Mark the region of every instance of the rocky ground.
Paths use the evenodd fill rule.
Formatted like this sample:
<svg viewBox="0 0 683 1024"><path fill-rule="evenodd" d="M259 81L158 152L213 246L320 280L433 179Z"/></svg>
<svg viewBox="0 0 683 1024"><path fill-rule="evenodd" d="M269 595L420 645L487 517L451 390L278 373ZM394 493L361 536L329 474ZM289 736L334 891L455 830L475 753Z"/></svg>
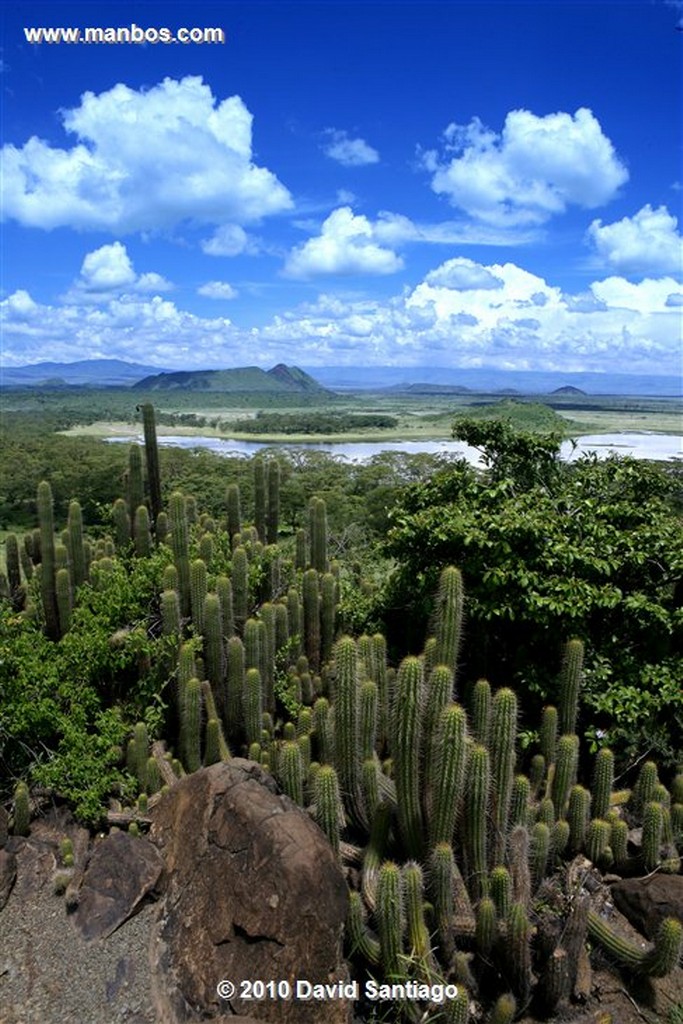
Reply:
<svg viewBox="0 0 683 1024"><path fill-rule="evenodd" d="M341 1004L259 1004L248 1017L244 1002L215 998L216 979L272 972L291 977L305 962L307 974L320 981L348 977L338 942L344 911L344 882L324 839L304 814L258 777L256 767L234 762L196 773L191 784L154 810L150 838L136 839L120 830L94 840L62 810L51 808L33 822L28 838L0 836L0 1024L177 1024L205 1019L234 1024L255 1024L255 1019L302 1024L339 1024L364 1019ZM583 976L585 995L552 1018L559 1024L683 1024L683 970L681 966L665 979L641 982L615 969L595 950ZM683 915L683 876L656 876L646 885L636 879L609 886L592 873L591 901L606 912L623 935L645 945L647 940L614 906L617 901L647 936L662 913ZM67 835L72 839L76 868L65 871L60 858L60 842ZM392 1023L386 1014L375 1019Z"/></svg>

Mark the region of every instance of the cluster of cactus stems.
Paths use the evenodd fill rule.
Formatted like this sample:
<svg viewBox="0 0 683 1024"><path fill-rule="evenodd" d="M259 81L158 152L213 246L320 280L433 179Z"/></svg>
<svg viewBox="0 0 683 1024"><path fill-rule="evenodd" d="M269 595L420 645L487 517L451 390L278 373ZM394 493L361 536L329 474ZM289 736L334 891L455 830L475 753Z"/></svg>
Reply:
<svg viewBox="0 0 683 1024"><path fill-rule="evenodd" d="M676 776L670 792L660 783L656 765L645 761L631 793L614 793L614 757L608 748L596 753L590 789L579 783L579 740L576 734L583 660L581 640L567 642L559 679L557 704L542 709L537 750L530 750L525 774L517 743L519 710L515 693L506 686L494 692L485 678L469 683L466 703L457 702L464 686L458 675L465 603L462 573L450 566L442 571L431 627L422 655L405 657L396 670L389 667L384 636L337 636L338 577L329 561L325 502L316 497L309 504L308 530L297 531L289 558L279 539L280 466L274 461L254 460L254 526L244 523L238 484L227 485L224 524L199 516L196 503L177 491L162 509L153 408L142 406L150 508L145 504L141 450L130 446L125 497L113 507L116 544L104 538L94 548L84 539L80 506L73 500L61 544L55 540L50 484L38 486L39 531L6 544L10 592L18 593L33 573L38 573L46 631L55 640L68 630L77 587L103 579L118 549L143 558L163 544L170 553L159 594L159 632L177 644L164 647L175 732L168 757L176 776L239 754L259 762L320 825L341 863L362 864L349 873L348 947L359 970L369 969L390 981L445 981L459 985L459 996L446 1005L414 1007L399 1001L397 1019L468 1022L471 1002L478 1005L476 1020L506 1024L531 1003L547 1015L569 997L578 951L588 939L604 948L617 963L651 977L661 977L675 967L681 948L681 924L667 918L652 946L644 951L621 938L609 923L566 894L566 917L557 942L538 943L536 897L550 875L579 853L604 870L680 871L683 848L683 775ZM127 766L138 784L140 808L163 784L144 724L138 723L128 745ZM20 835L28 829L28 792L21 783L15 792L14 829ZM629 851L628 827L642 824L642 853Z"/></svg>

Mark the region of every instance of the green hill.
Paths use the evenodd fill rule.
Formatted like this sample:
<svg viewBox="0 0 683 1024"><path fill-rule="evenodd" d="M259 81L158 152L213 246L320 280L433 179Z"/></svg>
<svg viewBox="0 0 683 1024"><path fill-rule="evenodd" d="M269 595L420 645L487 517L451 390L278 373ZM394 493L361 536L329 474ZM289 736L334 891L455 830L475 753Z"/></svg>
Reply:
<svg viewBox="0 0 683 1024"><path fill-rule="evenodd" d="M313 393L321 395L328 394L327 390L310 376L297 367L287 367L282 363L267 371L255 366L220 370L211 370L164 372L143 378L134 385L134 389L149 392L174 390L210 392L271 393Z"/></svg>

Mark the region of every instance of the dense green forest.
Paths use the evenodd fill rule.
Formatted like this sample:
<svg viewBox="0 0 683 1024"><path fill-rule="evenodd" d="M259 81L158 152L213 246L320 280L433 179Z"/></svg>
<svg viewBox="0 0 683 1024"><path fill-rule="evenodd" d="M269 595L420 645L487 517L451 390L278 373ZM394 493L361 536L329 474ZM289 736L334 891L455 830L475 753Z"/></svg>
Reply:
<svg viewBox="0 0 683 1024"><path fill-rule="evenodd" d="M111 445L56 434L68 415L48 411L38 426L28 410L6 417L0 516L7 530L0 602L0 768L4 800L12 801L14 832L29 828L29 794L68 803L82 823L99 828L110 813L130 809L133 830L141 830L168 771L179 776L233 755L257 760L298 804L309 808L341 857L357 848L362 865L350 890L349 954L356 966L392 979L456 978L465 994L476 990L488 1020L510 1021L522 1005L547 1018L566 993L569 974L553 980L559 946L531 941L542 908L535 898L543 881L579 851L602 869L680 871L683 848L683 532L680 469L620 458L559 461L560 433L520 431L503 419L457 418L453 433L483 451L483 471L455 459L384 454L363 465L346 465L320 453L268 451L253 460L220 459L207 452L158 448L153 406L142 404L145 444ZM681 946L681 925L669 918L650 950L635 950L589 914L581 933L642 973L657 978L675 967ZM468 1021L462 993L439 1020ZM627 847L628 828L643 827L642 852ZM570 902L559 896L553 913L570 922Z"/></svg>

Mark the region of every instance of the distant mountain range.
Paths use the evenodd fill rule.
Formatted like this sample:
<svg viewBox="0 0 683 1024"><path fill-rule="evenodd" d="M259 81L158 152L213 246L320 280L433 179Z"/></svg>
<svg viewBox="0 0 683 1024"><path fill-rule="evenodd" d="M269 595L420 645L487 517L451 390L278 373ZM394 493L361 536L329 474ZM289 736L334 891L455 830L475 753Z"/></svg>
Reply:
<svg viewBox="0 0 683 1024"><path fill-rule="evenodd" d="M26 366L0 368L0 387L91 387L134 387L138 390L182 390L322 394L328 389L339 391L361 390L413 394L463 394L468 392L527 395L534 394L570 394L681 397L681 380L672 376L651 376L635 374L568 373L560 371L508 371L492 369L463 369L443 367L350 367L328 366L303 369L279 364L268 371L255 367L214 370L177 371L114 359L95 359L68 363L44 362Z"/></svg>
<svg viewBox="0 0 683 1024"><path fill-rule="evenodd" d="M44 362L26 366L0 369L0 386L57 389L65 387L127 387L146 392L175 390L262 393L299 393L324 394L328 391L312 377L299 368L279 364L267 371L257 367L250 367L221 370L180 371L162 370L148 365L115 360L103 359L99 360L85 360L69 363Z"/></svg>
<svg viewBox="0 0 683 1024"><path fill-rule="evenodd" d="M164 372L145 377L133 385L134 389L142 391L158 391L179 390L259 393L263 392L326 393L325 389L312 377L298 368L280 364L267 371L257 367L252 367L217 370Z"/></svg>

